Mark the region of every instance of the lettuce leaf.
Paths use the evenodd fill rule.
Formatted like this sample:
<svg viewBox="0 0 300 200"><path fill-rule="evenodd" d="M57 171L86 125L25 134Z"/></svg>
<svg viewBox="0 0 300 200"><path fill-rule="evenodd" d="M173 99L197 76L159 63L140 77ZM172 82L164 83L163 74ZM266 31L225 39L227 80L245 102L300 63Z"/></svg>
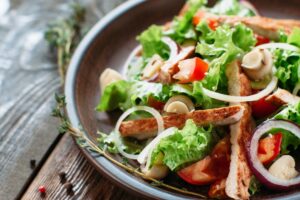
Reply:
<svg viewBox="0 0 300 200"><path fill-rule="evenodd" d="M298 104L292 105L287 105L289 106L285 108L273 117L275 118L273 119L286 120L291 121L299 125L300 123L300 102L296 103Z"/></svg>
<svg viewBox="0 0 300 200"><path fill-rule="evenodd" d="M99 103L96 108L97 111L110 111L115 109L119 107L122 102L126 101L127 97L127 92L130 87L131 84L129 82L122 80L120 81L114 82L108 85L105 89L102 95Z"/></svg>
<svg viewBox="0 0 300 200"><path fill-rule="evenodd" d="M180 43L190 39L195 40L197 39L197 35L194 29L192 22L193 16L195 15L199 8L203 7L207 2L207 0L190 0L188 1L187 2L187 11L181 16L175 17L172 22L170 30L166 31L165 34L166 35L170 37L177 42Z"/></svg>
<svg viewBox="0 0 300 200"><path fill-rule="evenodd" d="M300 145L300 138L297 137L293 134L285 130L274 129L270 132L275 133L280 132L283 134L283 138L281 148L281 152L282 154L286 154L289 153L290 150L296 150ZM286 120L291 121L299 125L300 123L300 102L296 103L298 104L293 105L289 105L280 112L274 116L274 119L282 120Z"/></svg>
<svg viewBox="0 0 300 200"><path fill-rule="evenodd" d="M212 131L212 127L206 129L202 127L197 127L193 120L187 120L185 125L182 130L176 130L174 134L162 139L154 150L151 156L151 163L153 164L158 157L162 154L163 156L163 161L165 165L169 167L172 171L176 171L192 163L202 159L209 154L212 148L214 142L213 137L211 133Z"/></svg>
<svg viewBox="0 0 300 200"><path fill-rule="evenodd" d="M105 89L96 108L97 111L110 111L119 108L125 110L133 106L138 105L147 105L148 99L150 96L158 100L163 102L167 100L169 97L170 90L168 85L165 86L160 83L152 83L144 81L126 81L122 80L120 81L114 82L108 85Z"/></svg>
<svg viewBox="0 0 300 200"><path fill-rule="evenodd" d="M291 34L288 36L287 41L289 43L297 46L300 47L300 28L296 27L298 28L294 28Z"/></svg>
<svg viewBox="0 0 300 200"><path fill-rule="evenodd" d="M163 42L162 41L162 36L163 36L162 32L162 28L161 26L153 25L146 30L140 34L137 38L138 42L139 41L143 48L143 57L146 59L150 58L155 54L156 54L160 55L163 59L167 59L169 56L169 51L170 51L167 45Z"/></svg>
<svg viewBox="0 0 300 200"><path fill-rule="evenodd" d="M197 30L201 32L202 34L199 39L196 49L196 53L199 53L202 57L210 62L209 70L205 78L202 82L203 86L208 89L225 93L227 92L227 80L225 72L227 63L228 64L237 58L241 55L248 51L255 45L256 41L252 30L241 24L231 28L227 25L223 25L219 27L214 31L209 28L206 22L202 22L197 26Z"/></svg>
<svg viewBox="0 0 300 200"><path fill-rule="evenodd" d="M300 53L277 49L278 50L275 50L273 54L274 56L274 64L277 70L275 74L279 80L279 87L288 90L292 92L295 87L299 82L300 84Z"/></svg>

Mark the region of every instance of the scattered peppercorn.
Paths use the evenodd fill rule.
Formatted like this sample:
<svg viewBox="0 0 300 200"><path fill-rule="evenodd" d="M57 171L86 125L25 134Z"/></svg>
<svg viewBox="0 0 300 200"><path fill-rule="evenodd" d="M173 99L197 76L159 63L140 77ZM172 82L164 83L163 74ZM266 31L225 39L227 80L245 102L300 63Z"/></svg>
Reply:
<svg viewBox="0 0 300 200"><path fill-rule="evenodd" d="M60 173L59 171L60 182L63 183L66 181L66 173L62 171Z"/></svg>
<svg viewBox="0 0 300 200"><path fill-rule="evenodd" d="M36 160L32 159L30 161L30 168L33 169L36 167Z"/></svg>
<svg viewBox="0 0 300 200"><path fill-rule="evenodd" d="M64 186L66 190L67 194L71 195L73 192L73 186L70 182L66 182L64 185Z"/></svg>
<svg viewBox="0 0 300 200"><path fill-rule="evenodd" d="M44 187L43 185L38 188L38 189L41 194L45 194L46 192L46 190L45 185Z"/></svg>

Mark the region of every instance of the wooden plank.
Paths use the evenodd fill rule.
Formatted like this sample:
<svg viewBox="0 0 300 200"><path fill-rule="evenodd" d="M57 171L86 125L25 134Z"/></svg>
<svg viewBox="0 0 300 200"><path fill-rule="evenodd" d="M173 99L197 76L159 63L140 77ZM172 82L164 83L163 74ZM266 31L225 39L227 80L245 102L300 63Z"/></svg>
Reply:
<svg viewBox="0 0 300 200"><path fill-rule="evenodd" d="M60 86L60 80L57 73L57 67L51 54L50 54L48 45L43 36L48 23L58 18L62 18L70 14L69 4L73 1L63 1L53 0L41 2L37 0L16 1L4 0L0 4L0 100L0 200L7 200L14 199L20 190L24 185L37 171L31 169L30 164L31 159L36 160L36 164L40 165L43 159L56 138L58 134L56 130L59 121L50 116L51 111L55 104L53 96ZM90 1L78 0L82 5L86 7L87 11L87 17L86 28L90 27L112 9L125 0L95 1Z"/></svg>
<svg viewBox="0 0 300 200"><path fill-rule="evenodd" d="M21 199L27 200L30 199L52 199L65 199L63 200L73 199L131 199L129 200L142 199L132 195L120 188L115 186L107 179L101 176L87 161L83 156L69 135L64 135L63 137L42 168ZM73 193L68 193L64 185L67 181L73 185ZM44 197L39 193L38 189L40 185L44 185L46 189L46 194ZM64 171L66 174L66 182L62 183L61 184L59 173Z"/></svg>

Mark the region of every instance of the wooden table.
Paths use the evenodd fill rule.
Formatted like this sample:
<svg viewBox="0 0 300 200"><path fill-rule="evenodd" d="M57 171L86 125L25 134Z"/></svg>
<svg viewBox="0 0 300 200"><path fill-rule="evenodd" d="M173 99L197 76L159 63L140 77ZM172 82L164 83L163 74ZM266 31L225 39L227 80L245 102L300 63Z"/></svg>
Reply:
<svg viewBox="0 0 300 200"><path fill-rule="evenodd" d="M0 200L21 199L136 199L137 198L115 186L108 180L104 178L97 172L93 168L81 154L69 135L59 135L57 131L58 121L49 115L55 104L54 99L54 94L61 87L53 55L49 54L49 49L43 37L47 24L57 18L67 16L70 12L69 5L70 1L56 0L29 0L23 1L1 0L0 5L0 196ZM125 0L82 0L81 2L87 9L87 20L86 25L91 27L105 14ZM43 185L46 189L46 195L42 196L37 189ZM65 179L61 181L59 173L65 172ZM72 190L66 189L71 184Z"/></svg>

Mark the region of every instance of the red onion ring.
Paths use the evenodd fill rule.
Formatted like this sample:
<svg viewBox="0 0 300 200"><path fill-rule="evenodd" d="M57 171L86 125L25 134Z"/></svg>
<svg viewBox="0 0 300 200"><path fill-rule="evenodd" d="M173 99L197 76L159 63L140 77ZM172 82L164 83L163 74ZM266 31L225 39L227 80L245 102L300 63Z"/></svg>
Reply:
<svg viewBox="0 0 300 200"><path fill-rule="evenodd" d="M248 155L248 160L252 171L259 181L269 188L279 190L285 190L293 188L300 186L300 176L290 180L283 180L272 175L269 172L262 164L259 160L257 155L259 139L267 132L274 128L278 128L283 129L289 131L299 138L300 138L300 130L299 126L289 121L281 120L269 120L258 126L254 133L250 141L246 146L247 151Z"/></svg>

